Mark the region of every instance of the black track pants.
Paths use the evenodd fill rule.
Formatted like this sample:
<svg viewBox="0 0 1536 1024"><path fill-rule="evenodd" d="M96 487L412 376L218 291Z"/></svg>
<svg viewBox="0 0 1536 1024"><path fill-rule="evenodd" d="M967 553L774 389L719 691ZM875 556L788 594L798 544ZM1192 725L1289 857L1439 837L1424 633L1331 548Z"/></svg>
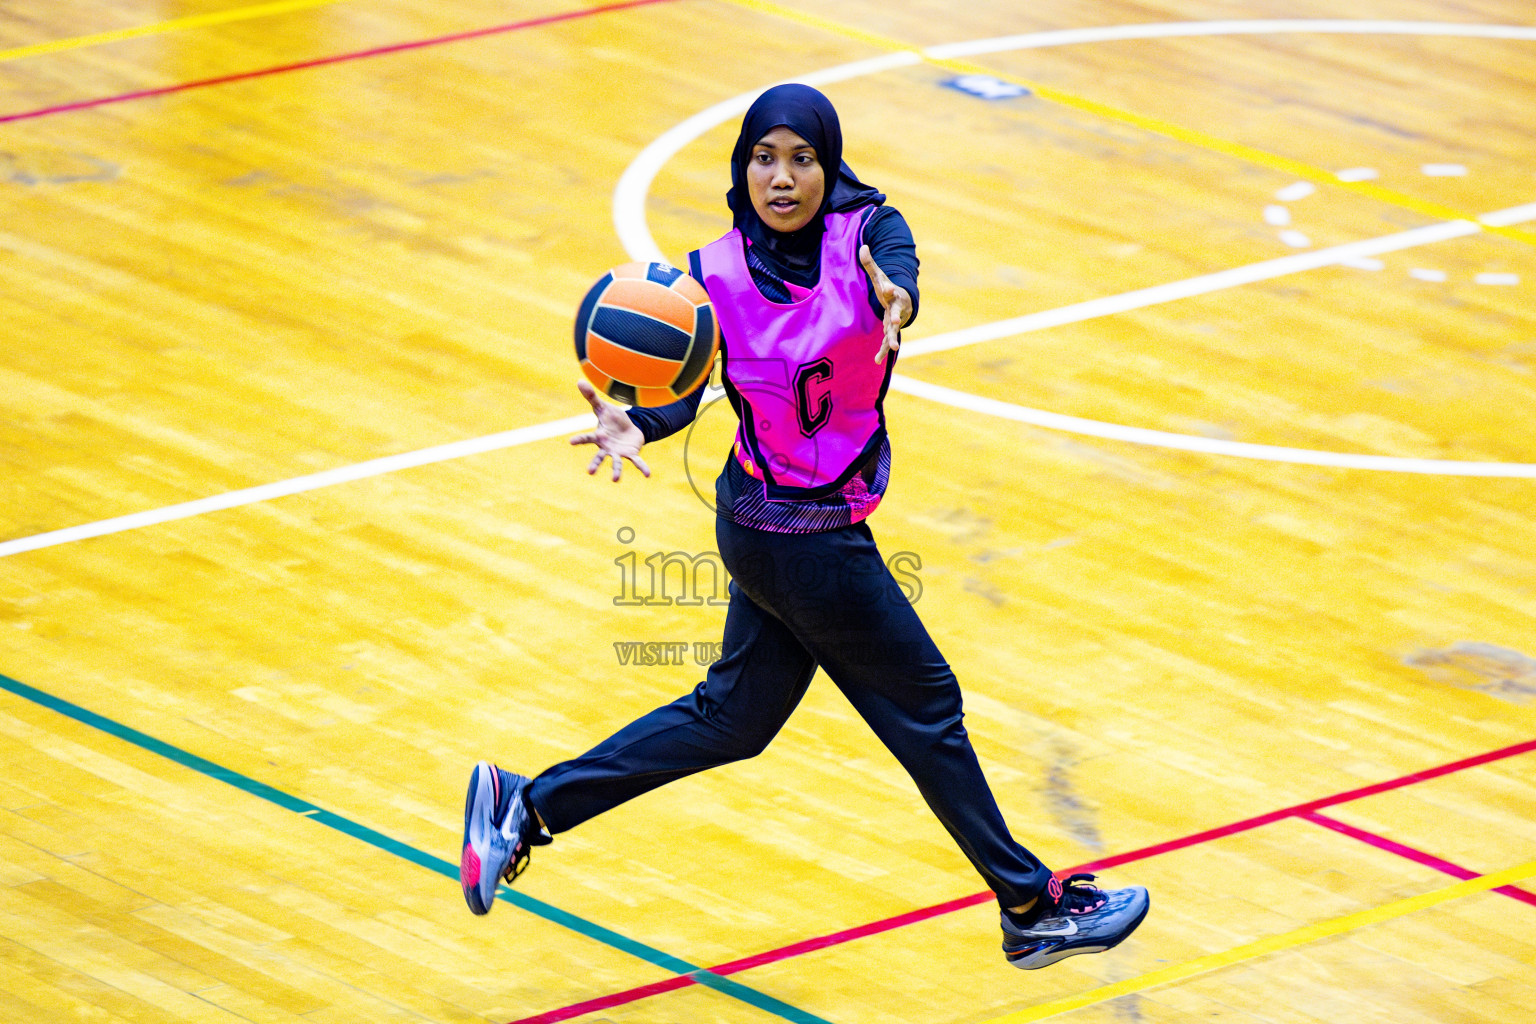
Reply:
<svg viewBox="0 0 1536 1024"><path fill-rule="evenodd" d="M811 534L769 533L717 519L717 541L732 582L721 657L692 692L639 718L582 756L551 767L535 779L528 796L551 832L562 832L629 799L683 776L760 753L789 718L819 665L910 774L926 802L1005 907L1028 902L1045 888L1051 872L1012 838L983 775L962 722L962 697L956 678L883 561L865 524Z"/></svg>

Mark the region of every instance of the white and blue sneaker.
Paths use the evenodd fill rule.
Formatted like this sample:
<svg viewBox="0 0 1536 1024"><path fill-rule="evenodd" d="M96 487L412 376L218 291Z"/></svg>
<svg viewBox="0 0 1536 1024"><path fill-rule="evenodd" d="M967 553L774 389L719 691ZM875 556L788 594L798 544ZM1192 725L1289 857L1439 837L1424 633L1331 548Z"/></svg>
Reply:
<svg viewBox="0 0 1536 1024"><path fill-rule="evenodd" d="M507 772L486 761L480 761L472 771L465 803L463 844L460 866L461 885L470 911L482 916L491 910L499 881L504 878L509 884L525 870L530 860L529 849L532 845L546 845L552 841L550 834L539 826L537 819L522 797L531 780L527 777Z"/></svg>
<svg viewBox="0 0 1536 1024"><path fill-rule="evenodd" d="M1094 874L1074 874L1064 884L1053 876L1036 905L1022 915L1002 912L1003 950L1009 963L1019 969L1039 969L1072 955L1102 952L1115 946L1134 931L1149 910L1149 896L1145 887L1135 886L1107 891L1091 885L1077 883L1094 881Z"/></svg>

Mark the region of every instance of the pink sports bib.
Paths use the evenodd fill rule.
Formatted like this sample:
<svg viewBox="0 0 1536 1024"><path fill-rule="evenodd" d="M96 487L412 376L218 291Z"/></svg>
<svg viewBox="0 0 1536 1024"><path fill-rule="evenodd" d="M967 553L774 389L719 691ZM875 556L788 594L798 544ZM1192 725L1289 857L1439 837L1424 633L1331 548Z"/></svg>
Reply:
<svg viewBox="0 0 1536 1024"><path fill-rule="evenodd" d="M775 303L764 297L753 282L745 260L743 239L736 229L699 251L700 268L726 342L725 377L740 397L742 418L737 440L738 457L750 475L764 481L767 499L780 500L823 496L841 489L885 438L881 402L890 364L873 361L883 341L883 325L868 301L868 278L857 257L868 208L851 213L827 215L818 285L791 303Z"/></svg>

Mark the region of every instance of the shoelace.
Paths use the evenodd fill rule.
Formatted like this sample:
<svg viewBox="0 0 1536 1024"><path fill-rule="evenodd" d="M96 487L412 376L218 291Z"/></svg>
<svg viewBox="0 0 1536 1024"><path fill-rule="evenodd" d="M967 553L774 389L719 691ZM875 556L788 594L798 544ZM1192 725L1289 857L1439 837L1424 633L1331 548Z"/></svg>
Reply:
<svg viewBox="0 0 1536 1024"><path fill-rule="evenodd" d="M528 868L531 860L530 847L525 828L519 828L511 858L501 876L509 885ZM498 830L504 830L509 823L504 815L502 822L497 825ZM511 815L516 807L515 803L507 808L506 815ZM526 817L521 824L527 825Z"/></svg>
<svg viewBox="0 0 1536 1024"><path fill-rule="evenodd" d="M502 876L503 880L510 884L522 873L526 870L532 860L528 844L520 841Z"/></svg>
<svg viewBox="0 0 1536 1024"><path fill-rule="evenodd" d="M1080 915L1089 913L1102 907L1107 901L1107 896L1104 891L1096 886L1085 884L1075 884L1081 882L1091 882L1097 877L1093 874L1081 873L1069 876L1063 885L1061 895L1057 902L1059 910L1072 915Z"/></svg>
<svg viewBox="0 0 1536 1024"><path fill-rule="evenodd" d="M529 814L525 809L523 821L524 828L520 828L513 854L501 876L509 885L527 869L531 861L530 849L532 845L548 845L552 839L548 832L530 820ZM501 829L506 825L506 816L513 813L516 806L515 802L509 804L500 822L493 821L494 828ZM496 799L499 804L501 783L499 769L493 778L496 786Z"/></svg>
<svg viewBox="0 0 1536 1024"><path fill-rule="evenodd" d="M519 834L515 841L512 856L500 877L510 885L528 866L530 862L529 845L524 836ZM514 801L509 803L500 821L495 820L493 808L492 826L505 834L505 829L509 823L507 819L517 809ZM496 797L496 801L499 805L501 797L500 771L493 768Z"/></svg>

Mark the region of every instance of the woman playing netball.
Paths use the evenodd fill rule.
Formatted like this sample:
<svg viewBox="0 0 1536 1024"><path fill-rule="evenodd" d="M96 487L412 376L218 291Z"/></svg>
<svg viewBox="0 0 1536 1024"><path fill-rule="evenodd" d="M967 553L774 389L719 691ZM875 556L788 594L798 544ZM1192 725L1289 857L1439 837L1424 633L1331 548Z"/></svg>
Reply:
<svg viewBox="0 0 1536 1024"><path fill-rule="evenodd" d="M957 680L884 563L866 523L886 490L891 462L882 405L903 328L916 315L918 260L904 219L843 163L840 124L827 97L805 85L783 85L766 91L748 110L731 159L733 230L689 256L689 270L709 294L722 330L723 383L741 424L716 486L718 546L732 580L721 657L692 692L643 716L584 754L529 779L481 761L472 772L466 800L461 884L472 912L489 912L499 879L513 880L527 865L530 847L666 782L762 752L793 711L820 666L913 778L925 801L1000 901L1006 959L1025 970L1112 947L1137 928L1150 906L1145 888L1101 890L1084 874L1062 881L1010 836L962 724L962 699ZM578 386L597 414L596 428L571 442L597 446L588 473L610 459L615 482L625 459L649 476L640 449L685 427L697 414L703 388L668 407L624 410L604 402L584 380Z"/></svg>

